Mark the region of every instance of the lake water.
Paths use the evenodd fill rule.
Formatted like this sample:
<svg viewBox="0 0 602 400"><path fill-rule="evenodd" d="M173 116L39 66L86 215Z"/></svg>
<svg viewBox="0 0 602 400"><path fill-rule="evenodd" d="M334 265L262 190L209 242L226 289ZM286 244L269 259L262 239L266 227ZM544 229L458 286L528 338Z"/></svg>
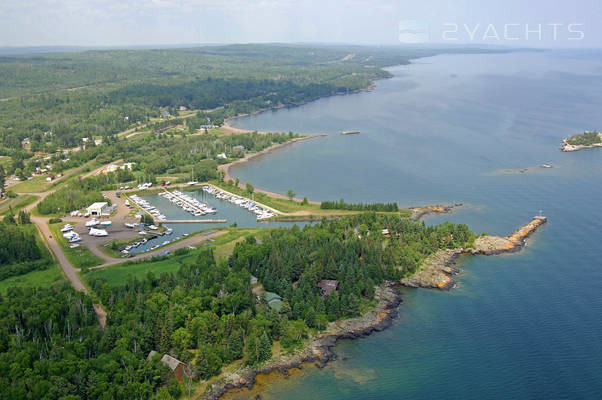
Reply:
<svg viewBox="0 0 602 400"><path fill-rule="evenodd" d="M232 169L232 174L263 188L284 193L289 189L315 200L396 201L401 205L464 203L464 207L453 214L428 218L428 224L448 220L467 223L474 231L507 235L542 210L550 221L531 238L526 250L512 255L464 258L458 288L448 293L429 290L405 290L399 317L390 329L361 340L340 342L335 350L341 359L320 370L312 368L232 397L245 400L259 392L264 399L430 399L600 399L602 390L602 148L565 154L557 150L563 137L589 129L602 129L602 51L558 51L502 54L444 55L416 60L412 65L391 68L394 78L378 81L374 91L322 99L297 108L275 110L235 121L241 128L308 133L324 132L329 136L299 143ZM361 130L361 135L339 135L340 130ZM553 164L554 169L539 168L542 163Z"/></svg>

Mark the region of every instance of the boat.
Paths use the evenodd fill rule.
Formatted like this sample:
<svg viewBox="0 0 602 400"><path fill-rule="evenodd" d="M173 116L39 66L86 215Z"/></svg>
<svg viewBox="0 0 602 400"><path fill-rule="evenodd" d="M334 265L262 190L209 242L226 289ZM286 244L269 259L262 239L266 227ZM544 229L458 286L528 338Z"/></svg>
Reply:
<svg viewBox="0 0 602 400"><path fill-rule="evenodd" d="M167 228L165 232L164 231L165 235L171 235L173 233L173 229L171 228Z"/></svg>
<svg viewBox="0 0 602 400"><path fill-rule="evenodd" d="M361 132L359 131L341 131L340 134L345 135L355 134L359 134Z"/></svg>
<svg viewBox="0 0 602 400"><path fill-rule="evenodd" d="M66 232L71 231L74 227L74 226L70 224L66 224L61 230L61 232Z"/></svg>
<svg viewBox="0 0 602 400"><path fill-rule="evenodd" d="M550 164L541 164L540 167L545 168L552 168L554 167Z"/></svg>
<svg viewBox="0 0 602 400"><path fill-rule="evenodd" d="M137 233L140 235L145 235L148 233L143 230L142 230Z"/></svg>
<svg viewBox="0 0 602 400"><path fill-rule="evenodd" d="M100 225L103 226L111 226L112 224L112 222L110 221L104 221L100 222Z"/></svg>
<svg viewBox="0 0 602 400"><path fill-rule="evenodd" d="M108 236L108 234L106 230L102 229L91 228L88 235L98 237L103 237Z"/></svg>
<svg viewBox="0 0 602 400"><path fill-rule="evenodd" d="M128 228L132 229L138 225L134 223L125 223L125 226Z"/></svg>
<svg viewBox="0 0 602 400"><path fill-rule="evenodd" d="M158 228L158 227L154 225L150 225L148 228L152 230L157 230Z"/></svg>
<svg viewBox="0 0 602 400"><path fill-rule="evenodd" d="M80 245L76 243L74 243L70 245L69 248L73 249L79 247Z"/></svg>
<svg viewBox="0 0 602 400"><path fill-rule="evenodd" d="M95 218L94 218L91 220L86 222L85 225L87 227L93 227L99 224L99 221Z"/></svg>

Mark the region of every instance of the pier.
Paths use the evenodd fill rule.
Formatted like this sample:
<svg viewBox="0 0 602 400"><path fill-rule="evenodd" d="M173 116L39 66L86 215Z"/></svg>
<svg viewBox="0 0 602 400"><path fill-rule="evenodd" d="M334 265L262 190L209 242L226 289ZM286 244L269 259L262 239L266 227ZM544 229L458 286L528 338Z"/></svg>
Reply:
<svg viewBox="0 0 602 400"><path fill-rule="evenodd" d="M189 200L184 196L166 190L162 193L165 195L168 195L180 202L185 206L190 208L195 216L204 215L209 211L205 210ZM186 207L182 207L183 209ZM163 221L166 222L168 221Z"/></svg>

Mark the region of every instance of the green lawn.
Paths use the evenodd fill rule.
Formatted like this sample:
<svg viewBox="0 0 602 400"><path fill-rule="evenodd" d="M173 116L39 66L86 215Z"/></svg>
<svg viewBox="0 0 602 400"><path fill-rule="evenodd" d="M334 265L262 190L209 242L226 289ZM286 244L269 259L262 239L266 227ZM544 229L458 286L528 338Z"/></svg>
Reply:
<svg viewBox="0 0 602 400"><path fill-rule="evenodd" d="M64 238L60 229L66 224L63 222L56 224L48 224L51 230L53 235L57 240L63 249L66 256L74 267L79 268L86 268L102 264L105 261L92 253L85 246L81 245L78 247L73 249L69 248L70 243Z"/></svg>
<svg viewBox="0 0 602 400"><path fill-rule="evenodd" d="M8 199L0 203L0 215L7 215L11 207L15 215L21 209L34 202L38 199L38 196L28 194L24 194L11 199Z"/></svg>
<svg viewBox="0 0 602 400"><path fill-rule="evenodd" d="M60 284L65 282L64 278L56 265L54 265L45 270L35 271L19 276L14 276L1 281L0 282L0 293L3 293L7 291L9 287L48 287L56 284Z"/></svg>

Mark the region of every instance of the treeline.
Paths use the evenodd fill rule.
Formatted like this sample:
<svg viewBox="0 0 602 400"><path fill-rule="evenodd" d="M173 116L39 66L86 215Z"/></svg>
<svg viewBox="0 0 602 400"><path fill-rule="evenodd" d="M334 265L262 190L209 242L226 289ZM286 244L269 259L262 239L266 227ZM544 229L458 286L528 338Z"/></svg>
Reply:
<svg viewBox="0 0 602 400"><path fill-rule="evenodd" d="M388 212L395 212L399 211L398 204L396 203L347 203L342 199L338 201L322 201L320 208L323 209L338 209L342 210L365 211Z"/></svg>
<svg viewBox="0 0 602 400"><path fill-rule="evenodd" d="M37 240L38 233L34 226L30 223L29 215L22 210L16 219L11 215L7 215L0 223L0 281L12 276L21 275L36 270L47 268L50 263L50 259L47 255L40 247Z"/></svg>

